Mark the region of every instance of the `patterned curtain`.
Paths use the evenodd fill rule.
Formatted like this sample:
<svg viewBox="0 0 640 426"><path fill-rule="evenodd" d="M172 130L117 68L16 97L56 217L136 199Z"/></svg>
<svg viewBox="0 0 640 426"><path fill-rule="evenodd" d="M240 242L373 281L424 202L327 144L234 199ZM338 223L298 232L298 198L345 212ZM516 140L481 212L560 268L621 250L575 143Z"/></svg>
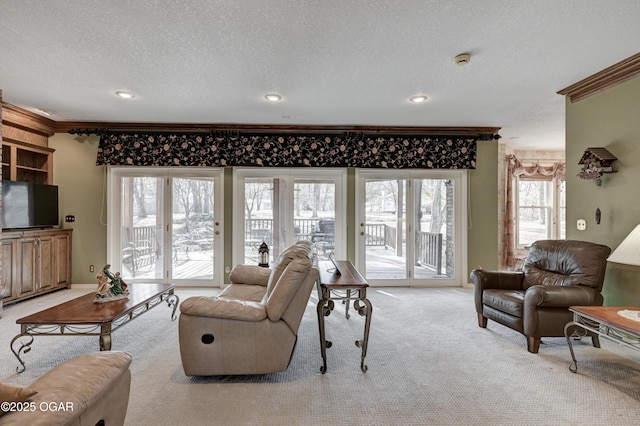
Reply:
<svg viewBox="0 0 640 426"><path fill-rule="evenodd" d="M475 169L478 137L417 137L348 135L316 135L236 134L211 132L206 134L106 133L101 135L96 165L166 166L197 166L222 167L241 166L264 167L344 167L400 169L407 168L452 169Z"/></svg>
<svg viewBox="0 0 640 426"><path fill-rule="evenodd" d="M507 155L508 169L506 179L506 197L505 220L505 230L504 234L505 238L503 264L507 267L514 267L516 262L515 257L516 246L515 235L515 229L516 213L514 207L515 194L513 188L517 178L523 176L530 178L553 179L564 181L565 177L566 164L563 162L557 162L550 166L544 167L539 164L524 165L513 155Z"/></svg>

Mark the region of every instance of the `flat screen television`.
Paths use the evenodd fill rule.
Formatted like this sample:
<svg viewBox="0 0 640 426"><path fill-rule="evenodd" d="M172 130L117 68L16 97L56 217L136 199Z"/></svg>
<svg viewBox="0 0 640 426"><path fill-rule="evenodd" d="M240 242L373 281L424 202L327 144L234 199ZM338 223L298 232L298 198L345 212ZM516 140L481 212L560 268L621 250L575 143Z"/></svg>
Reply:
<svg viewBox="0 0 640 426"><path fill-rule="evenodd" d="M58 187L53 185L38 184L26 182L6 181L2 181L2 229L43 228L58 226L59 222L58 210L59 206L58 201Z"/></svg>

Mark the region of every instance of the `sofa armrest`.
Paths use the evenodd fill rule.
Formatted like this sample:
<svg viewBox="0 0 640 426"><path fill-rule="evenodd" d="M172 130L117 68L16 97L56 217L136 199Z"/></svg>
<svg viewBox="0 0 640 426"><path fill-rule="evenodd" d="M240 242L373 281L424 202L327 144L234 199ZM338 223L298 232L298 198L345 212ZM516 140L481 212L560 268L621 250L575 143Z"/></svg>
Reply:
<svg viewBox="0 0 640 426"><path fill-rule="evenodd" d="M597 296L601 294L595 289L587 286L548 286L536 285L526 289L524 301L525 311L530 307L564 307L586 305L599 305L602 303Z"/></svg>
<svg viewBox="0 0 640 426"><path fill-rule="evenodd" d="M239 300L237 299L229 299L222 297L210 297L198 296L196 297L191 297L183 301L180 305L180 310L182 314L205 317L256 322L261 321L268 317L265 305L259 302Z"/></svg>
<svg viewBox="0 0 640 426"><path fill-rule="evenodd" d="M524 273L520 271L500 271L477 269L471 271L470 276L471 280L474 285L474 295L476 310L477 313L482 313L482 294L485 289L487 289L521 290L524 277Z"/></svg>
<svg viewBox="0 0 640 426"><path fill-rule="evenodd" d="M254 265L239 264L239 265L234 266L230 274L230 281L234 284L242 284L261 285L266 287L271 273L271 269Z"/></svg>
<svg viewBox="0 0 640 426"><path fill-rule="evenodd" d="M106 351L77 356L66 361L50 370L34 382L28 387L39 392L28 400L35 404L36 410L7 413L0 418L0 425L6 425L101 424L123 424L128 406L131 374L129 369L132 358L130 354L120 351Z"/></svg>

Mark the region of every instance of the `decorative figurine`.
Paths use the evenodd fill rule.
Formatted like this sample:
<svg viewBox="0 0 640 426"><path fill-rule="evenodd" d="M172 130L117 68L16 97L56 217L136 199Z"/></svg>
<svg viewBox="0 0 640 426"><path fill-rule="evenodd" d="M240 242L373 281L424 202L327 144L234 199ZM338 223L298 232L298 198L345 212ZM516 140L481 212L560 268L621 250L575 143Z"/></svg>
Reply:
<svg viewBox="0 0 640 426"><path fill-rule="evenodd" d="M127 284L121 279L120 272L116 272L115 275L110 272L110 264L106 264L98 274L97 276L98 284L94 301L98 303L104 303L128 298L129 293Z"/></svg>

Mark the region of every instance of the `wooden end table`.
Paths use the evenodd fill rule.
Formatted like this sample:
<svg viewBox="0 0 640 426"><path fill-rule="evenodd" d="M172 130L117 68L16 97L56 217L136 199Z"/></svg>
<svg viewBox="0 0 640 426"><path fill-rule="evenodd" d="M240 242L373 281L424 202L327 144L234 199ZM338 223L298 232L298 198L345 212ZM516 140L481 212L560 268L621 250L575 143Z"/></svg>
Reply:
<svg viewBox="0 0 640 426"><path fill-rule="evenodd" d="M349 318L348 309L350 301L354 300L354 308L361 316L365 316L365 325L363 339L355 341L355 345L361 348L361 371L366 372L368 368L364 363L367 351L372 309L372 305L366 296L367 282L350 261L335 261L341 273L336 275L334 265L328 261L318 261L319 276L318 280L320 297L317 307L318 320L320 337L321 353L323 360L323 364L320 369L323 374L327 371L326 349L332 347L332 342L325 339L325 330L324 317L329 316L335 305L334 300L341 300L347 304L345 316Z"/></svg>
<svg viewBox="0 0 640 426"><path fill-rule="evenodd" d="M591 336L594 340L594 346L599 347L598 337L603 337L630 348L640 351L640 322L625 318L618 314L618 311L625 310L640 311L640 307L630 306L572 306L568 309L573 313L573 321L566 324L564 331L571 355L572 361L569 368L573 373L577 373L577 362L572 345L571 337L580 337Z"/></svg>
<svg viewBox="0 0 640 426"><path fill-rule="evenodd" d="M17 367L17 372L23 372L26 367L21 355L31 351L31 345L36 335L57 336L68 335L99 336L99 345L101 351L111 350L111 333L164 301L173 309L171 316L172 320L176 320L176 311L179 301L178 296L174 294L175 285L169 284L130 284L128 288L130 293L128 298L104 303L94 303L95 292L90 293L17 320L16 323L21 325L21 332L13 338L10 344L11 349L21 365ZM18 342L21 346L16 350L13 345ZM29 339L23 343L20 338L25 336Z"/></svg>

